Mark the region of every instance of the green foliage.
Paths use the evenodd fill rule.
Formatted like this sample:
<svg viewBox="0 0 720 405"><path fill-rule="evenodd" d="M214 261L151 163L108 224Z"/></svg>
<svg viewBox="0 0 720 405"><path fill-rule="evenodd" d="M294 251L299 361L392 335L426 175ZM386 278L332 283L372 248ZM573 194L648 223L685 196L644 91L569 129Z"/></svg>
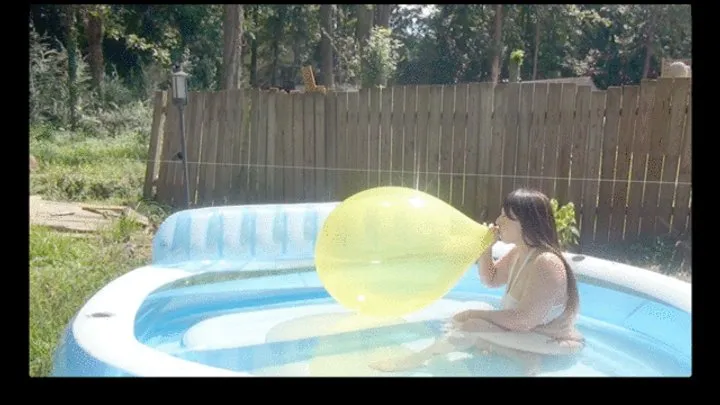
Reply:
<svg viewBox="0 0 720 405"><path fill-rule="evenodd" d="M114 203L134 203L140 200L146 165L147 147L143 138L136 134L129 134L109 140L92 138L85 135L62 131L53 131L44 126L31 128L30 152L42 163L39 170L33 173L30 179L30 194L39 194L48 199L71 201L91 201L108 200Z"/></svg>
<svg viewBox="0 0 720 405"><path fill-rule="evenodd" d="M525 55L524 51L520 49L518 49L513 51L510 55L510 60L514 62L518 67L522 66Z"/></svg>
<svg viewBox="0 0 720 405"><path fill-rule="evenodd" d="M561 207L556 199L551 199L551 204L555 218L558 237L562 248L567 249L576 245L579 241L580 235L576 223L576 214L574 205L571 201Z"/></svg>
<svg viewBox="0 0 720 405"><path fill-rule="evenodd" d="M385 85L387 80L395 73L400 57L399 51L403 46L401 42L393 38L391 30L376 26L371 29L370 36L364 50L365 69L362 73L363 86L371 86L376 84Z"/></svg>

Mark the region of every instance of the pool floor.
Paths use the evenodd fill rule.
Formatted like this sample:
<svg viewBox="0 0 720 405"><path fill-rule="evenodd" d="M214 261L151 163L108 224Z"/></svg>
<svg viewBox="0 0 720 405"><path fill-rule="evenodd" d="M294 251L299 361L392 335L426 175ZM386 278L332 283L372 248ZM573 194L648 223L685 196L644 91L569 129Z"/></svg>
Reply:
<svg viewBox="0 0 720 405"><path fill-rule="evenodd" d="M212 366L265 376L524 376L524 367L519 361L476 351L451 353L437 357L421 368L405 372L387 373L372 369L368 364L375 360L404 355L425 347L442 334L443 323L453 314L473 306L473 302L449 296L425 309L399 320L383 321L350 314L329 298L287 303L283 306L261 307L227 310L197 318L191 316L169 320L169 324L144 338L143 343L176 357ZM545 358L538 376L575 377L634 377L690 376L690 360L670 348L641 334L587 318L581 317L578 327L586 337L587 346L580 354L566 358Z"/></svg>

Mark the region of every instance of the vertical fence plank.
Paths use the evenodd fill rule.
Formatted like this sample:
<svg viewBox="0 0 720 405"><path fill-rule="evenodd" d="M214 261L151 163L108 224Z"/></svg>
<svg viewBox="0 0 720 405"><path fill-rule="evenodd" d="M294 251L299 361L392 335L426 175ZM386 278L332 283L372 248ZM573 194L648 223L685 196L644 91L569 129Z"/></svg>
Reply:
<svg viewBox="0 0 720 405"><path fill-rule="evenodd" d="M672 78L662 78L657 81L657 87L651 117L650 150L648 155L645 190L643 197L643 207L640 228L641 226L640 235L653 236L655 231L659 186L659 182L662 177L663 153L663 144L666 140L668 132L668 120L669 116Z"/></svg>
<svg viewBox="0 0 720 405"><path fill-rule="evenodd" d="M390 162L389 167L391 174L389 177L389 185L400 186L404 185L404 164L403 157L405 141L404 136L405 92L408 86L397 86L392 88L389 102L392 106L392 114L388 130L389 140L387 143L389 149L388 154ZM387 140L384 135L383 139Z"/></svg>
<svg viewBox="0 0 720 405"><path fill-rule="evenodd" d="M531 152L529 156L529 174L530 172L529 186L535 188L542 188L542 182L541 178L543 165L543 154L545 131L545 125L547 108L548 92L548 83L535 83L534 87L532 123L530 133L530 138Z"/></svg>
<svg viewBox="0 0 720 405"><path fill-rule="evenodd" d="M443 100L442 86L439 85L430 87L429 110L427 140L427 157L425 170L428 176L423 189L434 196L439 196L439 181L440 159L440 146L441 124Z"/></svg>
<svg viewBox="0 0 720 405"><path fill-rule="evenodd" d="M599 91L592 91L591 98L590 123L588 137L587 172L584 181L583 200L583 214L582 225L580 230L582 246L586 246L594 241L595 222L597 215L597 199L598 197L600 162L603 132L603 123L605 118L606 96L605 92Z"/></svg>
<svg viewBox="0 0 720 405"><path fill-rule="evenodd" d="M633 143L632 153L630 190L628 196L628 213L626 217L625 241L630 241L634 240L638 237L642 204L647 155L649 148L650 136L651 114L655 95L656 81L642 80L640 88L639 105L636 126L635 137Z"/></svg>
<svg viewBox="0 0 720 405"><path fill-rule="evenodd" d="M389 87L381 89L381 102L379 132L379 145L378 149L379 153L379 185L384 186L388 186L392 184L392 179L393 175L392 170L392 135L391 124L393 115L396 113L395 107L393 104L393 91L402 91L400 87L393 88Z"/></svg>
<svg viewBox="0 0 720 405"><path fill-rule="evenodd" d="M416 181L416 188L423 191L427 191L428 175L428 139L431 134L428 127L431 106L430 105L431 92L430 92L431 86L423 85L417 87L417 117L416 136L417 144L416 154L417 158L416 162L417 166L416 170L418 174Z"/></svg>
<svg viewBox="0 0 720 405"><path fill-rule="evenodd" d="M573 83L563 83L562 88L558 135L558 158L557 175L555 196L560 204L567 204L569 201L569 183L571 160L570 162L576 104L576 95L578 86Z"/></svg>
<svg viewBox="0 0 720 405"><path fill-rule="evenodd" d="M613 202L612 217L608 239L611 241L618 242L624 240L624 230L626 221L627 197L629 187L631 154L635 131L639 90L639 86L625 86L622 90L622 104L620 121L619 125L617 159L616 168L615 183L613 191Z"/></svg>
<svg viewBox="0 0 720 405"><path fill-rule="evenodd" d="M589 130L591 109L591 88L588 86L581 86L577 88L574 125L574 131L572 139L571 158L571 179L569 192L570 198L573 202L575 206L576 216L576 222L581 229L582 226L582 216L584 209L583 191L585 182L584 180L587 176L587 158L589 139Z"/></svg>
<svg viewBox="0 0 720 405"><path fill-rule="evenodd" d="M468 213L463 195L464 185L467 179L466 174L466 168L467 142L466 133L467 121L468 85L457 85L455 95L455 102L453 126L453 141L451 149L452 157L452 171L454 174L451 179L452 188L450 196L450 200L453 205L462 211Z"/></svg>
<svg viewBox="0 0 720 405"><path fill-rule="evenodd" d="M676 78L673 82L671 93L671 105L668 123L668 136L662 151L665 156L659 196L656 229L656 235L672 234L677 235L681 232L672 225L673 207L674 198L676 191L676 179L684 129L687 101L691 81L687 78Z"/></svg>
<svg viewBox="0 0 720 405"><path fill-rule="evenodd" d="M324 110L324 122L319 124L324 125L325 140L323 154L324 152L325 166L324 175L325 187L323 195L323 201L334 201L336 184L337 151L338 137L338 117L337 108L339 95L344 93L332 92L323 98Z"/></svg>
<svg viewBox="0 0 720 405"><path fill-rule="evenodd" d="M493 134L493 119L495 99L495 91L494 84L486 82L479 85L479 117L477 137L478 147L478 155L476 173L478 173L477 181L476 200L476 218L481 221L486 222L494 222L496 218L489 215L488 207L491 202L489 190L493 172L491 157L492 156ZM492 204L496 201L492 199Z"/></svg>
<svg viewBox="0 0 720 405"><path fill-rule="evenodd" d="M606 93L606 116L603 134L600 181L598 195L598 209L595 236L595 243L603 244L608 242L612 208L613 182L615 175L615 164L617 147L621 99L622 94L620 87L610 87Z"/></svg>
<svg viewBox="0 0 720 405"><path fill-rule="evenodd" d="M203 122L203 127L207 129L207 141L203 142L201 154L202 158L199 169L198 198L199 204L205 206L212 205L212 196L215 178L215 158L217 149L218 135L218 124L222 99L222 94L219 92L210 92L207 94L208 100L208 111Z"/></svg>
<svg viewBox="0 0 720 405"><path fill-rule="evenodd" d="M685 126L680 157L680 161L677 179L678 183L675 200L673 220L673 227L689 236L691 217L689 216L690 210L692 171L692 97L691 90L689 90Z"/></svg>
<svg viewBox="0 0 720 405"><path fill-rule="evenodd" d="M171 96L167 96L164 109L165 113L165 118L162 141L160 148L160 152L159 173L157 183L157 198L160 203L168 205L172 205L172 174L171 167L174 154L173 149L174 137L177 132L175 128L177 125L177 118L176 109L172 103Z"/></svg>
<svg viewBox="0 0 720 405"><path fill-rule="evenodd" d="M232 90L231 104L229 110L233 118L233 132L232 155L231 186L230 199L236 204L240 204L247 200L248 189L247 186L249 155L249 120L248 107L249 109L248 91L244 89Z"/></svg>
<svg viewBox="0 0 720 405"><path fill-rule="evenodd" d="M348 119L349 112L348 109L348 92L339 92L334 95L337 101L336 110L336 125L335 150L334 170L333 172L334 184L332 200L341 201L347 196L344 193L344 186L348 183L349 175L348 169L352 168L351 158L349 154Z"/></svg>
<svg viewBox="0 0 720 405"><path fill-rule="evenodd" d="M305 193L302 201L313 201L317 198L316 195L317 191L315 185L316 170L314 170L316 164L315 157L315 147L314 94L310 93L306 93L302 95L303 112L302 112L304 151L303 150L302 170L304 174L304 187Z"/></svg>
<svg viewBox="0 0 720 405"><path fill-rule="evenodd" d="M528 187L529 166L530 146L530 131L532 123L533 95L534 87L534 83L522 83L520 93L520 111L518 119L518 137L517 144L518 148L516 162L516 177L513 183L513 188Z"/></svg>
<svg viewBox="0 0 720 405"><path fill-rule="evenodd" d="M274 203L281 202L281 198L279 196L278 189L282 187L281 182L277 181L281 172L278 168L279 164L278 147L276 146L282 144L278 141L277 132L277 99L282 96L276 92L268 92L267 96L265 109L267 118L265 121L265 128L267 164L265 181L267 185L267 196L265 201Z"/></svg>
<svg viewBox="0 0 720 405"><path fill-rule="evenodd" d="M438 149L438 173L437 196L444 201L450 203L450 197L452 185L452 160L454 107L456 86L442 86L442 102L440 120L440 128L437 134Z"/></svg>
<svg viewBox="0 0 720 405"><path fill-rule="evenodd" d="M402 160L403 173L402 180L402 185L406 187L416 187L417 173L417 150L418 142L416 138L417 125L418 119L416 111L417 103L417 85L405 86L404 97L404 104L403 123L404 121Z"/></svg>
<svg viewBox="0 0 720 405"><path fill-rule="evenodd" d="M479 141L478 143L479 133L480 97L480 86L476 83L470 83L467 89L467 112L466 135L466 156L463 170L465 175L463 194L463 211L471 218L478 220L477 201L478 165Z"/></svg>
<svg viewBox="0 0 720 405"><path fill-rule="evenodd" d="M316 93L311 96L314 100L314 152L315 150L314 164L316 168L314 171L315 183L315 197L313 201L320 202L327 201L327 196L328 189L326 180L327 174L327 162L325 158L326 137L325 126L325 120L327 116L325 109L325 95L321 93Z"/></svg>
<svg viewBox="0 0 720 405"><path fill-rule="evenodd" d="M502 162L503 158L502 153L506 134L505 117L507 113L508 85L503 83L499 83L495 85L494 94L491 140L489 158L490 163L488 177L488 185L486 189L487 197L487 214L492 222L500 214L501 206L503 200L505 196L502 193Z"/></svg>
<svg viewBox="0 0 720 405"><path fill-rule="evenodd" d="M294 96L290 94L279 94L277 101L278 101L276 115L279 121L278 126L280 143L282 150L282 168L279 172L282 176L283 181L282 198L282 202L292 202L295 198L295 190L296 184L294 164L294 151L295 147L294 142L293 121L294 117L293 106L293 102Z"/></svg>
<svg viewBox="0 0 720 405"><path fill-rule="evenodd" d="M504 116L505 121L504 124L505 129L503 149L502 166L502 173L500 193L503 197L512 191L515 186L516 164L516 160L518 149L518 123L520 107L520 96L521 84L514 82L507 85L507 104Z"/></svg>
<svg viewBox="0 0 720 405"><path fill-rule="evenodd" d="M545 132L542 162L542 175L541 190L551 198L556 198L555 187L557 172L558 134L560 119L560 108L563 84L559 83L550 83L548 89L547 106L547 113L545 125Z"/></svg>
<svg viewBox="0 0 720 405"><path fill-rule="evenodd" d="M370 127L371 89L364 88L359 91L358 126L357 140L358 166L360 170L358 178L359 182L356 186L356 190L359 191L366 189L370 184L371 169L370 152Z"/></svg>
<svg viewBox="0 0 720 405"><path fill-rule="evenodd" d="M345 164L349 170L345 172L343 186L343 199L350 196L364 188L365 177L365 173L362 165L365 164L365 160L362 156L361 144L364 139L360 130L360 108L361 92L348 92L347 109L348 113L347 122L347 144L346 142L347 157Z"/></svg>
<svg viewBox="0 0 720 405"><path fill-rule="evenodd" d="M293 177L293 191L291 196L287 202L299 202L305 199L304 186L305 171L303 167L304 157L303 119L303 113L304 109L303 102L303 94L297 93L290 95L292 106L292 152L293 150L292 168L291 172Z"/></svg>
<svg viewBox="0 0 720 405"><path fill-rule="evenodd" d="M198 185L198 171L199 163L202 159L201 152L203 129L203 125L206 101L206 93L202 92L192 92L193 103L189 106L188 113L190 118L186 133L187 137L187 150L188 174L189 178L191 205L197 204L196 196Z"/></svg>
<svg viewBox="0 0 720 405"><path fill-rule="evenodd" d="M368 183L367 187L375 187L380 185L381 175L380 150L380 117L382 110L382 97L383 89L378 87L372 87L370 91L369 120L368 137Z"/></svg>

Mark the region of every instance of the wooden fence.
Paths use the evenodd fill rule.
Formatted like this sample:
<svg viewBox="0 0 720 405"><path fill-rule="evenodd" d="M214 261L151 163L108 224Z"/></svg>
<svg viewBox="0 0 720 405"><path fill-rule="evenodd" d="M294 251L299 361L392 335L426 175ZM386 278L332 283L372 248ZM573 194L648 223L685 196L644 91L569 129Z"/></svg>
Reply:
<svg viewBox="0 0 720 405"><path fill-rule="evenodd" d="M340 200L367 187L392 184L418 188L440 197L478 221L495 221L504 195L518 186L537 187L563 204L574 202L583 245L634 239L640 235L680 234L689 232L691 208L691 78L644 80L640 86L611 87L606 91L593 91L589 87L560 83L478 83L448 86L403 86L324 94L291 94L254 90L191 93L185 116L191 194L195 206L227 204ZM156 98L146 189L159 202L180 207L184 204L183 168L178 155L180 144L178 112L161 92Z"/></svg>

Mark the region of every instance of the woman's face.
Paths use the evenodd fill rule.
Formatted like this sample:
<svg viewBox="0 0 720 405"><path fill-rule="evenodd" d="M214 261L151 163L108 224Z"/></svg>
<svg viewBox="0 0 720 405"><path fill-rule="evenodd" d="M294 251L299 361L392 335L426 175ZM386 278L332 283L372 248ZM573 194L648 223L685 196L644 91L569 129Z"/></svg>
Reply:
<svg viewBox="0 0 720 405"><path fill-rule="evenodd" d="M522 229L519 221L509 218L504 210L505 209L501 209L501 215L497 218L496 223L499 229L500 238L503 242L513 244L517 244L522 241Z"/></svg>

